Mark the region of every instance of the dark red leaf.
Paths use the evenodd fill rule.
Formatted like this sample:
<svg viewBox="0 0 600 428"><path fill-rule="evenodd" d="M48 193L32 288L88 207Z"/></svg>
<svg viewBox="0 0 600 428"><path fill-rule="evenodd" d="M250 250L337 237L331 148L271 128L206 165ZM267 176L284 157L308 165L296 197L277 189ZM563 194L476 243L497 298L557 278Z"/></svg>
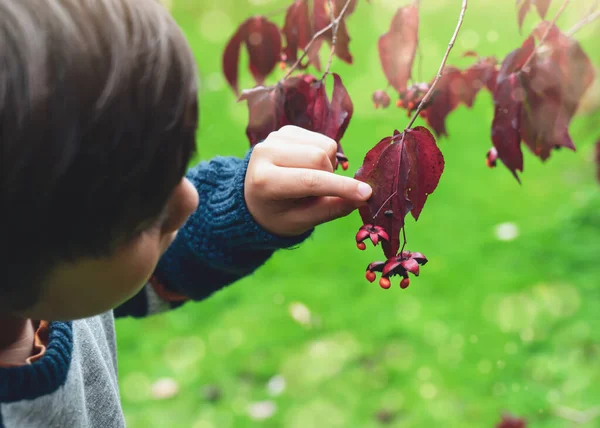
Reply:
<svg viewBox="0 0 600 428"><path fill-rule="evenodd" d="M353 58L349 50L349 45L350 39L344 18L339 23L336 38L336 44L335 55L343 61L352 64ZM313 13L313 21L315 33L327 27L331 22L331 16L328 5L328 0L314 0ZM314 45L314 49L318 54L318 49L324 40L331 44L333 39L333 33L330 28ZM334 3L334 16L337 17L341 11L341 6L338 10L338 3L342 6L345 2ZM319 69L313 60L318 61L315 57L317 55L314 51L310 62Z"/></svg>
<svg viewBox="0 0 600 428"><path fill-rule="evenodd" d="M281 37L278 26L261 16L256 16L248 19L241 24L236 32L228 42L224 52L222 61L223 71L228 82L235 92L239 94L238 81L239 55L241 44L245 43L249 56L249 69L257 84L261 85L266 77L271 73L280 60L281 44Z"/></svg>
<svg viewBox="0 0 600 428"><path fill-rule="evenodd" d="M246 30L247 22L243 22L226 45L222 59L222 66L225 77L228 83L237 95L239 91L238 81L239 55L240 48L246 37Z"/></svg>
<svg viewBox="0 0 600 428"><path fill-rule="evenodd" d="M427 122L438 136L447 135L445 124L445 120L449 113L457 107L465 96L466 88L465 78L460 70L450 66L445 68L442 76L439 80L433 95L431 104L427 109Z"/></svg>
<svg viewBox="0 0 600 428"><path fill-rule="evenodd" d="M496 83L498 73L496 60L492 57L480 59L478 62L466 69L463 73L464 82L465 86L461 101L465 103L468 107L472 107L477 94L481 88L486 87L493 93Z"/></svg>
<svg viewBox="0 0 600 428"><path fill-rule="evenodd" d="M285 59L288 64L293 64L297 59L298 49L303 50L311 40L313 33L309 13L309 9L307 0L296 0L287 10L284 26L282 30L286 40L286 46L284 50Z"/></svg>
<svg viewBox="0 0 600 428"><path fill-rule="evenodd" d="M518 18L518 23L519 31L523 30L522 29L523 23L525 18L531 7L531 1L533 0L517 0Z"/></svg>
<svg viewBox="0 0 600 428"><path fill-rule="evenodd" d="M444 158L436 143L434 136L424 127L415 127L414 129L406 130L404 139L405 151L405 156L408 156L410 168L407 186L408 187L407 196L413 206L411 213L417 221L429 194L434 192L439 182L441 176L444 170Z"/></svg>
<svg viewBox="0 0 600 428"><path fill-rule="evenodd" d="M414 5L399 8L392 19L389 31L380 37L378 43L380 61L385 75L390 85L398 92L405 90L410 77L418 40L418 29L419 17L418 8Z"/></svg>
<svg viewBox="0 0 600 428"><path fill-rule="evenodd" d="M339 143L343 136L348 126L353 114L353 103L342 81L341 77L337 74L333 72L334 84L327 127L324 134L335 140Z"/></svg>
<svg viewBox="0 0 600 428"><path fill-rule="evenodd" d="M390 241L383 241L382 245L385 255L389 258L395 256L400 247L399 235L404 223L405 216L412 209L412 205L406 197L408 174L410 169L408 156L404 154L404 143L401 137L396 137L396 141L390 144L391 138L383 139L366 155L363 165L356 173L355 178L370 184L373 189L373 193L367 204L359 209L363 222L382 227L389 235ZM391 216L383 215L383 211L392 210ZM373 167L373 159L377 160Z"/></svg>
<svg viewBox="0 0 600 428"><path fill-rule="evenodd" d="M249 112L249 121L246 132L252 146L263 140L271 133L286 125L293 125L324 134L338 142L338 158L343 168L347 168L348 164L340 142L350 122L353 112L353 105L349 95L344 86L340 77L334 72L333 76L334 84L331 103L328 98L324 82L309 75L302 75L289 78L272 88L259 87L245 91L239 99L247 101Z"/></svg>
<svg viewBox="0 0 600 428"><path fill-rule="evenodd" d="M271 73L278 63L280 59L280 54L282 47L281 35L278 26L261 16L248 19L246 45L249 55L249 64L250 70L257 84L261 85L266 77Z"/></svg>
<svg viewBox="0 0 600 428"><path fill-rule="evenodd" d="M494 96L495 111L492 126L492 131L491 135L494 146L497 150L498 156L513 174L518 181L520 181L516 171L523 171L523 155L520 146L521 137L519 132L522 104L524 95L524 91L517 75L514 73L507 78L498 82Z"/></svg>
<svg viewBox="0 0 600 428"><path fill-rule="evenodd" d="M529 57L534 52L535 46L535 41L533 36L529 36L523 43L522 46L509 53L502 62L497 78L497 85L501 81L509 77L513 73L521 69Z"/></svg>
<svg viewBox="0 0 600 428"><path fill-rule="evenodd" d="M551 0L534 0L534 3L538 12L539 16L543 19L545 19L548 10L551 2Z"/></svg>
<svg viewBox="0 0 600 428"><path fill-rule="evenodd" d="M552 150L558 147L566 147L575 151L575 147L568 133L568 128L583 95L593 82L594 74L592 63L576 41L565 35L556 26L548 27L549 23L542 23L533 32L538 40L549 29L544 48L536 51L527 67L519 75L525 91L521 122L521 134L523 139L534 154L544 161L548 158Z"/></svg>
<svg viewBox="0 0 600 428"><path fill-rule="evenodd" d="M251 90L243 91L239 100L247 100L249 115L249 122L246 131L251 147L263 140L272 132L281 127L280 122L280 118L282 115L284 99L283 94L283 87L270 88L259 87Z"/></svg>

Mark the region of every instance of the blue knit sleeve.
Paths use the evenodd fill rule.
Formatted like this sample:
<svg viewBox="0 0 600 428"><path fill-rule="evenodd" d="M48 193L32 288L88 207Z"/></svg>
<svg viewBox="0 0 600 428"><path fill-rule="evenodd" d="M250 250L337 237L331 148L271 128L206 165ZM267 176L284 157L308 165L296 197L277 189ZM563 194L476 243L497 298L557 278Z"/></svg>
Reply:
<svg viewBox="0 0 600 428"><path fill-rule="evenodd" d="M187 172L187 178L194 184L199 194L199 206L179 232L175 240L160 260L154 276L170 290L188 297L193 300L201 300L225 286L253 272L271 256L275 250L294 246L305 240L312 231L296 237L281 237L271 234L255 222L246 205L244 195L244 184L247 167L252 151L250 150L244 159L229 157L217 157L208 162L203 162Z"/></svg>

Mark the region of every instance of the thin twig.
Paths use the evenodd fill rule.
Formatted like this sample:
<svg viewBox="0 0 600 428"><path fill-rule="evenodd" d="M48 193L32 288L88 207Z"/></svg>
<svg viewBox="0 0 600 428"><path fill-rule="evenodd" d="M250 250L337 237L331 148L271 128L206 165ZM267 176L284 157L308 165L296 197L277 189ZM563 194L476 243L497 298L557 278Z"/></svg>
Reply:
<svg viewBox="0 0 600 428"><path fill-rule="evenodd" d="M565 33L569 36L572 36L578 31L586 25L599 18L600 18L600 10L590 14L580 21L569 30Z"/></svg>
<svg viewBox="0 0 600 428"><path fill-rule="evenodd" d="M332 0L328 0L328 4L330 16L330 20L332 24L332 41L329 58L327 64L323 77L327 76L331 67L333 59L335 52L337 40L337 34L339 26L339 22L335 21L334 11L333 7Z"/></svg>
<svg viewBox="0 0 600 428"><path fill-rule="evenodd" d="M463 22L466 9L467 9L468 0L462 0L462 6L457 25L454 32L442 61L436 77L428 91L421 101L409 123L406 128L407 129L411 128L423 108L429 100L432 95L435 88L438 82L441 77L444 70L447 59L452 48L453 47Z"/></svg>
<svg viewBox="0 0 600 428"><path fill-rule="evenodd" d="M313 35L311 39L304 48L304 52L302 54L290 68L283 78L280 80L285 80L292 74L302 61L307 55L314 42L328 31L334 27L334 25L339 25L339 23L343 18L345 13L351 2L351 0L347 0L339 15L331 22L325 27Z"/></svg>
<svg viewBox="0 0 600 428"><path fill-rule="evenodd" d="M522 70L526 70L529 64L535 55L538 48L543 45L552 28L554 27L558 19L562 14L567 6L570 2L570 0L564 0L564 1L559 10L556 14L553 19L548 26L542 36L536 48L532 52L527 59L521 68Z"/></svg>

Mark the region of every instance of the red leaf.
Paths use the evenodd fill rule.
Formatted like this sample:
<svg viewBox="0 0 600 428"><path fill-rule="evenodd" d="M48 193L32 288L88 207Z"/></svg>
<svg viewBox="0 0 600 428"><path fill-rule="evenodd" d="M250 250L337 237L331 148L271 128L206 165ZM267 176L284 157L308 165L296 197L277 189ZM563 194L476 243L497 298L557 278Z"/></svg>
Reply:
<svg viewBox="0 0 600 428"><path fill-rule="evenodd" d="M278 27L266 18L261 16L256 16L248 19L242 23L236 32L229 41L225 49L222 61L223 69L226 79L235 92L239 94L238 81L238 75L239 53L241 44L245 42L249 57L249 69L258 85L261 85L266 77L271 73L279 61L281 49L281 36Z"/></svg>
<svg viewBox="0 0 600 428"><path fill-rule="evenodd" d="M339 75L333 72L334 84L327 127L324 134L338 142L341 140L348 126L353 114L353 103Z"/></svg>
<svg viewBox="0 0 600 428"><path fill-rule="evenodd" d="M382 227L389 235L390 241L383 241L382 245L385 255L389 258L395 256L400 247L399 235L404 223L404 219L407 213L412 209L412 205L406 197L409 168L409 160L404 149L404 143L401 137L396 137L396 141L390 144L391 138L389 137L380 141L366 156L362 167L357 171L355 178L370 184L373 189L373 193L367 204L360 208L359 212L365 224L371 224ZM392 210L392 216L383 215L383 211Z"/></svg>
<svg viewBox="0 0 600 428"><path fill-rule="evenodd" d="M427 115L426 120L437 136L448 135L445 126L445 121L448 114L454 110L465 96L466 85L464 77L461 71L454 67L449 66L445 68L442 76L439 80L434 92L432 99L431 104L427 109Z"/></svg>
<svg viewBox="0 0 600 428"><path fill-rule="evenodd" d="M463 72L463 76L465 83L465 92L463 93L462 100L468 107L472 107L477 94L481 88L486 87L493 93L496 83L498 73L496 60L492 57L480 59L478 62L468 68Z"/></svg>
<svg viewBox="0 0 600 428"><path fill-rule="evenodd" d="M248 20L246 46L248 50L250 61L249 68L257 84L261 85L266 77L271 73L278 63L280 59L280 54L282 47L281 35L278 26L263 17L255 17Z"/></svg>
<svg viewBox="0 0 600 428"><path fill-rule="evenodd" d="M492 127L492 141L498 153L498 156L513 174L518 181L520 180L515 171L523 171L523 155L520 146L521 137L519 132L522 103L524 92L517 75L513 73L506 79L499 81L494 94L495 112Z"/></svg>
<svg viewBox="0 0 600 428"><path fill-rule="evenodd" d="M535 46L534 36L529 36L523 43L521 47L514 50L506 56L501 65L497 78L497 85L501 81L509 77L513 73L521 69L529 57L534 52Z"/></svg>
<svg viewBox="0 0 600 428"><path fill-rule="evenodd" d="M311 40L313 33L310 20L307 0L296 0L288 9L286 14L285 23L282 31L285 37L287 45L284 50L285 59L288 64L292 64L298 59L298 49L303 50Z"/></svg>
<svg viewBox="0 0 600 428"><path fill-rule="evenodd" d="M525 18L531 7L531 1L533 0L517 0L518 16L518 23L519 31L523 30L522 29L523 23Z"/></svg>
<svg viewBox="0 0 600 428"><path fill-rule="evenodd" d="M335 55L345 62L352 64L353 58L349 50L349 45L350 39L344 18L339 23L336 38L336 42ZM328 6L328 0L314 0L313 12L314 28L315 33L327 27L331 22L331 15ZM327 41L331 45L334 34L330 28L314 45L316 53L313 52L311 62L319 70L318 62L318 58L317 54L323 40ZM334 4L334 17L338 16L345 1L341 2L336 0Z"/></svg>
<svg viewBox="0 0 600 428"><path fill-rule="evenodd" d="M251 90L243 91L239 101L246 100L248 105L249 115L249 121L246 129L246 133L252 147L267 137L272 132L281 127L280 122L281 112L283 108L283 88L278 86L274 88L257 87Z"/></svg>
<svg viewBox="0 0 600 428"><path fill-rule="evenodd" d="M539 16L543 19L545 19L548 10L551 2L551 0L534 0L534 3L538 12Z"/></svg>
<svg viewBox="0 0 600 428"><path fill-rule="evenodd" d="M286 125L293 125L324 134L338 142L338 157L347 162L340 142L350 122L353 112L353 105L349 95L344 86L340 77L333 73L334 83L332 102L329 101L324 83L310 75L302 75L289 78L272 88L257 87L243 92L240 100L247 100L249 112L249 121L246 132L252 146L263 140L271 133Z"/></svg>
<svg viewBox="0 0 600 428"><path fill-rule="evenodd" d="M222 60L222 66L225 77L228 83L237 95L239 93L238 80L238 73L239 53L242 42L246 39L246 22L243 22L226 45Z"/></svg>
<svg viewBox="0 0 600 428"><path fill-rule="evenodd" d="M557 27L553 26L549 29L544 49L538 49L533 56L527 68L523 70L520 77L525 91L525 98L521 119L521 134L523 139L534 154L545 160L549 157L552 150L560 146L576 150L568 132L568 128L583 95L593 82L594 74L592 63L576 41L565 35ZM549 23L542 23L533 31L536 37L541 38L548 28Z"/></svg>
<svg viewBox="0 0 600 428"><path fill-rule="evenodd" d="M414 5L399 8L392 19L389 31L380 37L378 43L380 61L385 75L389 83L397 92L401 92L406 89L408 81L410 77L418 40L418 27L419 17L418 8Z"/></svg>
<svg viewBox="0 0 600 428"><path fill-rule="evenodd" d="M417 221L429 194L434 192L439 182L441 176L444 170L444 158L436 143L434 136L430 133L428 129L423 127L415 127L414 129L406 130L404 139L405 149L405 155L408 155L410 167L407 185L408 189L407 195L413 206L411 213Z"/></svg>

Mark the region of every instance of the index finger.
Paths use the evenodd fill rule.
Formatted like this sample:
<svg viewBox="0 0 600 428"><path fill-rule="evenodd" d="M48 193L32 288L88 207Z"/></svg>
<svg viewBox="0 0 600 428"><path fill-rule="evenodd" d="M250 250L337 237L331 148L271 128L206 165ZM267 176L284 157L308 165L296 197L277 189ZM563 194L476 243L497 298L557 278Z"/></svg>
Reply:
<svg viewBox="0 0 600 428"><path fill-rule="evenodd" d="M349 177L342 176L329 172L311 169L291 168L281 168L281 175L277 180L277 187L274 191L276 199L297 199L315 196L336 196L345 199L360 202L365 201L372 195L372 189L368 184Z"/></svg>

